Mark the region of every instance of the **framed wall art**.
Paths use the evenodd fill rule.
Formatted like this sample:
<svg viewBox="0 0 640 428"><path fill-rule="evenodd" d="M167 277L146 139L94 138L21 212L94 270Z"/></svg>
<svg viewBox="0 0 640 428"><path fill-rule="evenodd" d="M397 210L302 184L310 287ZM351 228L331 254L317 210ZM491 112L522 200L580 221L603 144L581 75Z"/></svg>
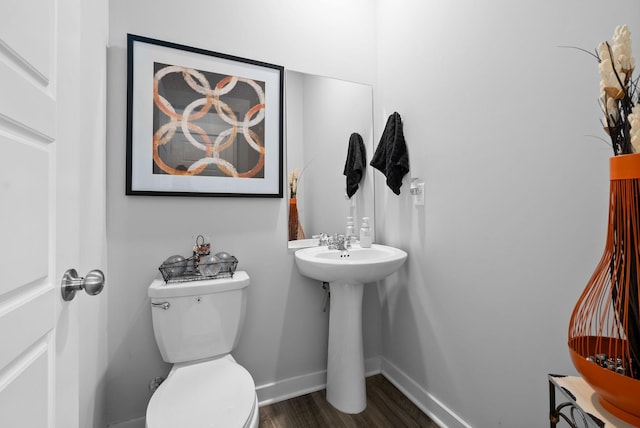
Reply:
<svg viewBox="0 0 640 428"><path fill-rule="evenodd" d="M204 196L283 197L283 67L201 49L129 34L127 46L128 64L128 86L126 188L126 195Z"/></svg>

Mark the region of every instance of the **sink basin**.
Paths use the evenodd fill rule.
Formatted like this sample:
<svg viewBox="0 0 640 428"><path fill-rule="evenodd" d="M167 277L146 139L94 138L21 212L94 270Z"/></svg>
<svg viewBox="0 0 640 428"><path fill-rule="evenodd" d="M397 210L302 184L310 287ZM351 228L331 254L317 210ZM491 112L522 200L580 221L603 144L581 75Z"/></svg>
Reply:
<svg viewBox="0 0 640 428"><path fill-rule="evenodd" d="M330 250L325 246L307 248L299 250L295 253L296 263L301 274L310 278L327 282L333 282L337 281L365 283L372 282L382 279L394 272L403 264L407 257L407 253L400 249L384 245L374 244L369 248L363 248L356 244L346 252L338 250Z"/></svg>
<svg viewBox="0 0 640 428"><path fill-rule="evenodd" d="M310 278L329 283L330 295L328 354L326 396L329 403L342 412L354 414L362 412L366 407L366 398L362 327L362 305L364 284L383 279L398 270L408 257L406 252L396 248L377 244L373 244L369 249L355 245L347 251L329 250L326 246L307 248L296 251L295 256L296 263L301 274Z"/></svg>

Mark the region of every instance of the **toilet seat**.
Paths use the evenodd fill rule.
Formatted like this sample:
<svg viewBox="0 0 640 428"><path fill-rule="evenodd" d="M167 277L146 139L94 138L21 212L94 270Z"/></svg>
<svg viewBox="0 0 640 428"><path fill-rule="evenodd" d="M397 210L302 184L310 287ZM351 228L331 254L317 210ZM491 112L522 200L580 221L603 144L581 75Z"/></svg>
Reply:
<svg viewBox="0 0 640 428"><path fill-rule="evenodd" d="M166 428L187 427L191 428L234 427L242 428L253 426L257 419L257 399L253 379L246 369L235 362L231 355L194 363L175 364L167 378L154 393L147 407L146 428Z"/></svg>

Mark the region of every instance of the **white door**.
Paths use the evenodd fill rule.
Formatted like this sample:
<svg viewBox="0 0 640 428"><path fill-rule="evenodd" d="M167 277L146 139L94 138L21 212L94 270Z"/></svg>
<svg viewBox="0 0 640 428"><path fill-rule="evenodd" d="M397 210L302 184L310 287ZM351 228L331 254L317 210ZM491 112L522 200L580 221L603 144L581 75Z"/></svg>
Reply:
<svg viewBox="0 0 640 428"><path fill-rule="evenodd" d="M81 171L80 150L81 138L78 124L82 110L92 106L80 106L81 40L81 0L3 0L0 4L0 347L0 426L14 428L77 428L79 424L79 361L78 315L82 298L89 298L82 292L71 302L62 302L59 283L66 268L78 268L82 218L87 214L87 208L81 202L82 181L87 179L88 171Z"/></svg>

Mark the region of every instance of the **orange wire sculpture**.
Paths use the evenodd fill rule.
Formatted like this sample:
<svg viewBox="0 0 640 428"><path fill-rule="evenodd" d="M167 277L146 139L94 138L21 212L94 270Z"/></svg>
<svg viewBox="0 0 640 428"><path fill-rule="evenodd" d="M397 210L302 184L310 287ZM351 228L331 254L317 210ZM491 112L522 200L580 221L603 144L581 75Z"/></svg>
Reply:
<svg viewBox="0 0 640 428"><path fill-rule="evenodd" d="M640 426L640 307L638 298L640 294L640 153L615 156L610 159L610 202L607 237L603 256L578 301L571 316L568 334L568 343L572 360L577 369L599 395L601 404L614 415L636 426Z"/></svg>

